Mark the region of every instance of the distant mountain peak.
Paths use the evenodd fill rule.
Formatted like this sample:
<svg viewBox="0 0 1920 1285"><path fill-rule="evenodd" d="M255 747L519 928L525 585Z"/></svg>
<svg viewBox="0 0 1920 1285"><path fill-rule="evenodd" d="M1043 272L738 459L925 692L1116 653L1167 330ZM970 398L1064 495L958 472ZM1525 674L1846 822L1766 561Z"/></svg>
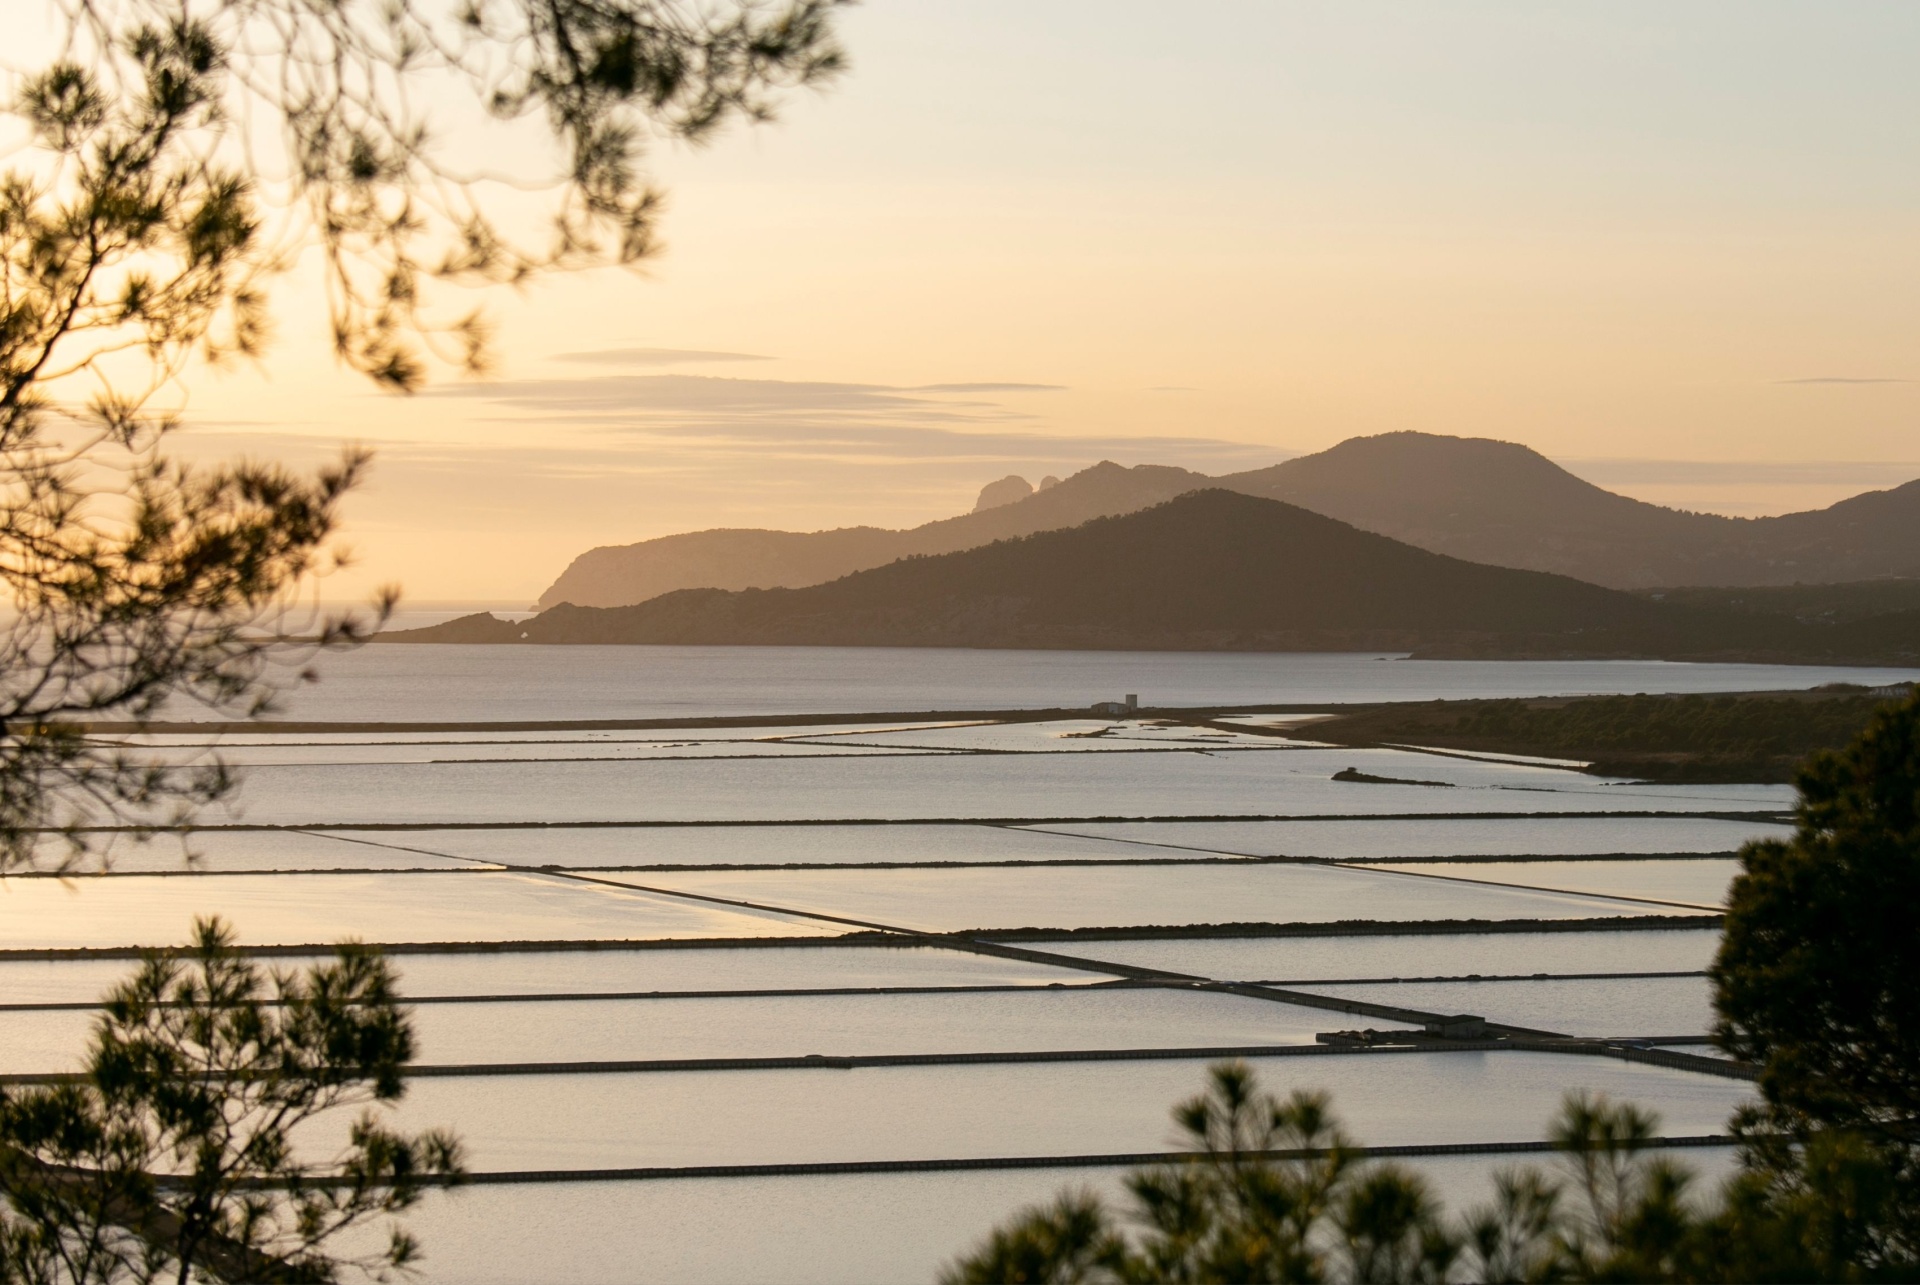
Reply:
<svg viewBox="0 0 1920 1285"><path fill-rule="evenodd" d="M972 510L975 514L1018 502L1035 494L1035 488L1023 477L1016 475L1008 475L983 487Z"/></svg>
<svg viewBox="0 0 1920 1285"><path fill-rule="evenodd" d="M1038 490L1016 474L987 486L973 512L900 531L866 527L808 533L757 530L703 531L589 551L578 558L539 600L546 607L567 599L586 606L625 606L683 588L798 587L817 584L909 556L942 554L1136 511L1206 486L1275 499L1423 549L1485 564L1558 573L1617 588L1828 583L1920 574L1920 482L1854 497L1827 509L1758 520L1682 512L1603 490L1518 442L1397 430L1343 441L1331 449L1218 479L1166 465L1123 466L1106 459Z"/></svg>
<svg viewBox="0 0 1920 1285"><path fill-rule="evenodd" d="M810 587L739 591L688 589L625 608L556 608L515 627L476 618L388 639L395 642L486 641L573 644L992 647L1231 651L1402 651L1459 657L1657 657L1698 659L1891 661L1915 651L1913 613L1858 624L1823 626L1716 605L1665 603L1555 575L1477 564L1419 548L1283 502L1210 487L1144 509L931 557L906 558Z"/></svg>
<svg viewBox="0 0 1920 1285"><path fill-rule="evenodd" d="M820 583L908 556L946 553L1036 532L1074 526L1092 518L1132 512L1211 482L1203 475L1167 466L1126 467L1103 461L1037 490L1016 474L988 486L973 512L900 531L863 527L806 533L747 529L709 530L590 550L576 558L538 601L545 608L567 601L590 607L625 606L680 589L797 587ZM998 503L988 503L997 487L1017 493Z"/></svg>

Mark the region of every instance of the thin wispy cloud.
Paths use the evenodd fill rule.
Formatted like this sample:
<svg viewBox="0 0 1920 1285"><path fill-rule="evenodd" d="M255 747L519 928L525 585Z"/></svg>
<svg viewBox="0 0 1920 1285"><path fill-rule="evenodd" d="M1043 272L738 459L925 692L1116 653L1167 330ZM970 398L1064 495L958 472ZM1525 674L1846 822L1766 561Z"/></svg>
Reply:
<svg viewBox="0 0 1920 1285"><path fill-rule="evenodd" d="M525 411L640 422L669 417L688 419L743 416L787 419L823 416L904 418L911 421L952 420L983 422L1023 417L991 401L963 400L930 390L871 384L666 374L516 380L449 386L427 395L480 400Z"/></svg>
<svg viewBox="0 0 1920 1285"><path fill-rule="evenodd" d="M1218 439L1162 436L1083 436L1035 431L991 431L922 426L844 424L836 426L735 422L698 425L654 425L632 440L649 443L656 452L747 460L775 458L835 459L851 463L969 461L996 468L1002 464L1024 466L1079 460L1089 464L1106 457L1129 463L1178 463L1205 471L1225 472L1270 463L1287 452Z"/></svg>
<svg viewBox="0 0 1920 1285"><path fill-rule="evenodd" d="M765 499L802 497L815 525L871 520L916 494L952 491L947 502L957 514L985 481L1007 474L1074 473L1105 458L1124 463L1178 463L1205 473L1233 473L1281 460L1288 451L1204 438L1077 436L1047 432L956 432L935 427L899 432L856 426L832 433L762 424L735 424L723 430L669 430L572 446L483 446L442 442L384 442L376 454L370 489L354 501L387 518L370 524L373 531L400 519L454 524L511 515L528 529L605 525L605 539L633 529L636 497L649 496L649 516L668 530L732 522L766 524L768 517L746 514ZM215 459L262 451L294 463L323 463L339 450L332 441L293 434L256 434L209 426L181 437L193 443L187 456ZM949 515L939 503L905 524ZM778 469L743 470L746 461L778 461ZM675 509L686 513L678 522L659 515Z"/></svg>
<svg viewBox="0 0 1920 1285"><path fill-rule="evenodd" d="M973 383L951 383L914 386L903 391L926 392L980 393L1001 392L1042 392L1065 391L1067 386L1054 384L1002 382L977 382Z"/></svg>
<svg viewBox="0 0 1920 1285"><path fill-rule="evenodd" d="M899 414L938 418L994 419L1024 417L978 395L1062 391L1065 386L1033 383L973 382L904 386L843 382L786 380L682 374L607 375L572 378L507 380L481 384L450 385L434 391L434 395L483 400L545 412L663 414L748 414L781 415L832 413L844 415Z"/></svg>
<svg viewBox="0 0 1920 1285"><path fill-rule="evenodd" d="M738 466L773 459L829 461L860 467L891 462L1034 466L1110 457L1130 462L1173 462L1220 473L1274 461L1274 449L1206 437L1074 435L1046 431L1034 415L1004 405L988 392L1056 392L1059 386L978 382L909 387L875 384L662 374L502 381L437 388L421 395L484 402L482 417L497 422L561 422L590 432L598 441L620 441L636 467Z"/></svg>
<svg viewBox="0 0 1920 1285"><path fill-rule="evenodd" d="M629 347L611 349L555 354L550 358L554 361L605 366L654 367L688 364L755 362L774 360L771 356L724 351L697 350L651 347Z"/></svg>

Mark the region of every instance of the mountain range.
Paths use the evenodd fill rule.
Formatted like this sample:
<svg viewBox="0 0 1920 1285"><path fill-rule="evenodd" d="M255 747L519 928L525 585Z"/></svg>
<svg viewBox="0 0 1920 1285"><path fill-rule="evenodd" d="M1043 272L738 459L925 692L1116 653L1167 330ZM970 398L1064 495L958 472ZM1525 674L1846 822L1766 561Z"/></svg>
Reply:
<svg viewBox="0 0 1920 1285"><path fill-rule="evenodd" d="M1321 453L1218 479L1218 486L1286 501L1416 546L1478 562L1552 572L1611 587L1750 586L1848 582L1920 573L1920 481L1853 497L1821 510L1758 518L1738 518L1670 509L1616 494L1582 480L1529 448L1505 442L1414 433L1397 433L1349 440Z"/></svg>
<svg viewBox="0 0 1920 1285"><path fill-rule="evenodd" d="M1284 502L1214 487L1190 491L1146 509L952 552L908 557L807 588L678 589L636 605L595 608L563 603L519 624L480 614L422 630L382 635L383 642L605 643L1001 647L1168 650L1405 651L1431 656L1656 656L1695 659L1898 661L1920 651L1920 611L1872 615L1842 624L1809 623L1780 612L1747 611L1719 602L1670 602L1546 572L1498 567L1432 552ZM1020 504L1066 491L1069 480Z"/></svg>
<svg viewBox="0 0 1920 1285"><path fill-rule="evenodd" d="M1664 508L1593 486L1525 446L1491 440L1401 432L1348 440L1326 451L1215 479L1179 468L1101 463L1020 499L906 530L859 527L808 533L747 529L710 530L591 550L579 556L540 598L540 605L624 606L688 588L746 589L814 585L908 557L943 554L1144 509L1197 489L1215 488L1277 500L1425 550L1501 567L1550 572L1620 589L1686 586L1760 586L1861 581L1920 574L1920 481L1847 499L1823 510L1747 520Z"/></svg>
<svg viewBox="0 0 1920 1285"><path fill-rule="evenodd" d="M907 530L854 527L807 533L754 529L717 529L667 536L630 545L597 548L579 556L539 599L539 605L624 606L687 587L732 589L794 587L816 584L906 557L943 554L1042 531L1076 526L1092 518L1132 512L1214 483L1204 475L1173 467L1143 466L1129 469L1106 461L1012 503L993 504L983 492L988 507Z"/></svg>

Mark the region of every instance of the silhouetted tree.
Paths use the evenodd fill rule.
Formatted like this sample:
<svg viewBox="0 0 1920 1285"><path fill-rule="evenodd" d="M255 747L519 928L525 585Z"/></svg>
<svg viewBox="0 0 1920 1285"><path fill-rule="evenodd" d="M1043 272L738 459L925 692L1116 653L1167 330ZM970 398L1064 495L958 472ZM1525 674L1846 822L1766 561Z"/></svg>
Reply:
<svg viewBox="0 0 1920 1285"><path fill-rule="evenodd" d="M187 949L156 953L106 998L84 1072L68 1082L0 1093L0 1182L7 1212L0 1215L0 1279L28 1282L143 1282L157 1280L330 1281L348 1267L379 1274L411 1263L417 1247L396 1221L379 1247L343 1256L329 1246L341 1233L410 1208L426 1183L460 1176L460 1145L443 1130L408 1137L385 1126L369 1108L399 1101L414 1048L410 1019L396 997L391 969L376 951L348 943L331 962L299 973L266 973L232 946L232 932L217 920L204 920ZM334 1121L345 1142L331 1145L315 1122L357 1108L356 1119Z"/></svg>
<svg viewBox="0 0 1920 1285"><path fill-rule="evenodd" d="M52 62L19 78L5 109L24 133L0 179L0 583L0 874L23 865L66 870L102 854L105 834L179 826L235 784L220 760L188 761L91 734L90 721L144 720L176 701L226 715L259 715L314 652L364 641L393 602L383 593L368 614L292 614L303 583L337 565L339 507L367 464L360 451L310 475L250 462L191 470L167 457L190 360L219 364L263 350L267 281L316 244L325 267L334 352L349 366L391 390L418 387L430 352L472 370L486 365L486 332L477 313L443 316L434 305L442 288L524 282L540 272L642 258L653 249L660 194L644 177L645 147L656 138L704 139L732 119L766 120L783 89L825 82L841 66L829 19L839 0L465 0L445 7L400 0L55 0L63 36ZM190 965L158 958L113 996L83 1080L10 1096L0 1108L0 1183L15 1214L0 1229L0 1262L26 1280L328 1278L339 1264L319 1248L334 1232L412 1201L418 1175L455 1166L450 1141L358 1124L331 1180L291 1158L288 1129L351 1101L393 1101L412 1045L383 964L357 947L303 978L274 977L278 1008L217 926L202 925ZM537 173L459 168L449 141L523 120L559 142L560 164ZM402 1236L370 1265L400 1266L413 1251ZM433 128L446 111L465 114L450 132Z"/></svg>
<svg viewBox="0 0 1920 1285"><path fill-rule="evenodd" d="M543 271L641 259L653 249L661 196L644 175L645 146L657 138L705 139L731 119L767 119L784 88L823 83L842 64L829 21L837 1L467 0L443 7L398 0L56 0L65 36L52 63L20 79L9 110L31 140L0 177L0 570L9 618L0 631L0 867L75 865L99 850L97 828L174 826L234 783L218 761L185 764L83 736L84 720L147 718L171 699L198 702L221 714L260 714L313 650L362 641L391 601L383 596L371 616L287 615L297 588L337 563L338 505L365 469L362 453L309 476L251 463L189 471L161 449L178 422L179 375L194 356L215 364L260 353L266 334L266 283L310 244L320 247L337 356L384 387L418 387L430 352L473 369L486 364L486 333L478 314L443 315L434 302L447 287L523 282ZM559 164L529 172L461 169L453 144L524 119L559 143Z"/></svg>
<svg viewBox="0 0 1920 1285"><path fill-rule="evenodd" d="M1569 1094L1548 1130L1562 1156L1557 1173L1534 1166L1497 1170L1492 1201L1451 1220L1417 1173L1357 1158L1320 1095L1296 1094L1283 1102L1258 1092L1243 1065L1215 1066L1209 1093L1175 1112L1197 1149L1196 1157L1127 1176L1128 1205L1119 1217L1093 1193L1076 1192L1017 1215L943 1273L948 1285L994 1282L1652 1282L1863 1281L1920 1279L1915 1261L1881 1248L1890 1187L1888 1167L1849 1134L1822 1134L1790 1154L1791 1171L1774 1171L1765 1155L1748 1150L1747 1165L1717 1193L1695 1194L1691 1172L1648 1150L1659 1121L1639 1108L1580 1093Z"/></svg>
<svg viewBox="0 0 1920 1285"><path fill-rule="evenodd" d="M1223 1063L1211 1068L1207 1092L1175 1108L1174 1119L1193 1146L1194 1158L1131 1173L1125 1180L1133 1234L1091 1193L1067 1193L1048 1206L1022 1212L942 1276L949 1285L986 1285L990 1282L1176 1281L1406 1281L1443 1280L1460 1247L1420 1178L1391 1166L1358 1166L1324 1095L1297 1093L1283 1100L1261 1091L1244 1063Z"/></svg>
<svg viewBox="0 0 1920 1285"><path fill-rule="evenodd" d="M1861 735L1843 750L1813 755L1801 771L1794 837L1749 843L1730 893L1724 938L1712 970L1718 1014L1716 1037L1728 1051L1760 1064L1763 1105L1736 1121L1767 1187L1745 1193L1750 1205L1766 1195L1803 1231L1807 1250L1829 1275L1845 1263L1875 1269L1920 1263L1920 989L1913 980L1920 975L1920 696L1884 706Z"/></svg>

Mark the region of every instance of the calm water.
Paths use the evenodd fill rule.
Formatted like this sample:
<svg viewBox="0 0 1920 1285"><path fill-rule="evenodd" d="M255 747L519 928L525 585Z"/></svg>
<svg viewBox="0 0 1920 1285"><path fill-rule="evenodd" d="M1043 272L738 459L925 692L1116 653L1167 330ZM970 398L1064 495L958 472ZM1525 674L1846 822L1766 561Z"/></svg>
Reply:
<svg viewBox="0 0 1920 1285"><path fill-rule="evenodd" d="M1656 859L1650 860L1424 863L1399 866L1371 863L1366 868L1376 871L1397 869L1418 876L1551 888L1565 891L1647 899L1684 906L1715 908L1724 904L1728 886L1739 868L1734 859L1708 859L1690 860Z"/></svg>
<svg viewBox="0 0 1920 1285"><path fill-rule="evenodd" d="M1122 1197L1121 1170L1093 1169L821 1176L801 1183L779 1177L614 1184L569 1183L471 1188L418 1206L410 1221L429 1248L426 1277L475 1285L521 1285L530 1280L561 1279L581 1285L628 1285L694 1281L730 1282L780 1280L800 1285L932 1281L940 1268L1010 1211L1051 1200L1062 1188L1092 1188L1117 1201ZM1512 1163L1512 1156L1427 1158L1413 1163L1451 1208L1463 1209L1490 1199L1494 1172ZM1734 1152L1727 1148L1690 1150L1679 1155L1681 1165L1702 1175L1701 1191L1734 1171ZM538 1236L502 1238L499 1228L520 1225L540 1228ZM757 1235L741 1236L742 1210L749 1210Z"/></svg>
<svg viewBox="0 0 1920 1285"><path fill-rule="evenodd" d="M1408 983L1379 986L1333 985L1304 988L1315 992L1430 1011L1473 1013L1502 1023L1579 1036L1702 1036L1712 1027L1710 985L1705 977L1616 980Z"/></svg>
<svg viewBox="0 0 1920 1285"><path fill-rule="evenodd" d="M288 695L286 714L312 720L379 721L593 719L1078 707L1136 692L1149 706L1221 706L1564 694L1802 689L1833 681L1880 683L1920 678L1916 670L1646 662L1494 662L1418 661L1367 654L1219 654L860 648L375 646L320 661L321 682Z"/></svg>
<svg viewBox="0 0 1920 1285"><path fill-rule="evenodd" d="M1718 930L1681 929L1604 932L1457 934L1310 938L1218 938L1074 942L1073 950L1085 958L1227 980L1293 982L1433 977L1697 971L1707 969L1719 944Z"/></svg>
<svg viewBox="0 0 1920 1285"><path fill-rule="evenodd" d="M177 942L195 913L222 912L247 942L305 947L339 939L463 944L396 958L407 994L493 998L416 1008L423 1061L461 1066L605 1059L1301 1045L1361 1019L1297 1005L1181 989L1099 988L1126 964L1232 980L1280 979L1376 1001L1597 1035L1683 1035L1708 1025L1704 977L1550 980L1539 974L1698 971L1713 957L1716 930L1648 931L1646 897L1710 905L1731 866L1670 854L1731 851L1792 801L1785 787L1636 785L1559 769L1123 725L1095 740L1087 718L1008 726L906 727L913 719L687 732L244 733L229 757L248 766L235 812L202 819L303 828L202 833L194 870L167 844L129 850L106 878L0 882L0 945L58 956L0 958L0 1070L71 1067L92 1014L2 1007L92 997L129 967L79 950ZM1914 677L1910 671L1611 663L1454 663L1362 656L681 648L385 647L333 658L287 712L318 721L493 721L1074 707L1135 692L1148 704L1220 706L1546 694L1780 689ZM1171 1060L427 1077L399 1108L403 1125L448 1124L467 1138L476 1170L1090 1153L1160 1149L1174 1140L1167 1109L1202 1086L1202 1062ZM1068 1170L497 1186L429 1197L416 1213L429 1280L921 1280L1021 1202L1082 1181L1112 1186L1113 1172ZM1580 1057L1457 1051L1429 1056L1261 1058L1260 1075L1272 1088L1328 1088L1359 1137L1374 1143L1534 1139L1566 1089L1601 1089L1662 1112L1671 1133L1716 1133L1751 1086L1715 1076ZM1034 943L1068 968L971 953L965 941L891 948L830 945L843 926L824 915L937 931L977 928L1126 928L1131 939L1071 938ZM1197 924L1573 918L1601 931L1221 939L1182 935ZM1496 1158L1423 1164L1457 1205L1482 1193ZM1476 854L1513 860L1348 868L1249 861L1280 854L1367 860ZM1345 765L1448 788L1332 781ZM1117 821L1231 815L1341 820ZM754 995L643 997L651 991L754 991ZM1415 981L1477 974L1525 976L1509 982ZM1028 829L961 819L1027 818ZM204 754L177 736L166 754Z"/></svg>
<svg viewBox="0 0 1920 1285"><path fill-rule="evenodd" d="M1757 822L1675 817L1641 818L1555 818L1481 820L1464 816L1438 823L1432 820L1173 822L1082 823L1035 826L1039 831L1124 842L1134 846L1165 845L1160 851L1194 850L1261 856L1309 856L1340 860L1377 860L1388 857L1473 856L1485 855L1552 856L1623 853L1733 852L1750 839L1784 837L1792 832L1788 827Z"/></svg>
<svg viewBox="0 0 1920 1285"><path fill-rule="evenodd" d="M778 949L709 948L695 951L654 949L407 955L393 960L406 996L512 996L547 993L571 994L874 987L1087 984L1103 980L1100 974L927 947L825 947L789 946ZM125 960L78 959L0 960L0 992L12 1003L83 1003L94 1000L127 972ZM312 961L292 956L285 966L302 967Z"/></svg>
<svg viewBox="0 0 1920 1285"><path fill-rule="evenodd" d="M1790 834L1784 825L1687 817L1567 818L1547 814L1521 819L1460 816L1437 820L1059 823L1028 827L969 824L583 826L495 829L410 829L404 832L244 831L196 833L189 844L200 869L209 871L469 869L483 862L589 869L621 867L1044 863L1214 861L1249 855L1368 860L1457 856L1563 857L1602 853L1684 854L1733 852L1749 839ZM119 873L171 873L182 869L181 844L167 838L141 845L126 841L115 848L112 867ZM1601 879L1616 862L1582 862L1566 874ZM1659 862L1683 879L1695 863Z"/></svg>
<svg viewBox="0 0 1920 1285"><path fill-rule="evenodd" d="M675 1165L1125 1153L1161 1149L1174 1139L1168 1111L1204 1083L1204 1061L1158 1061L869 1067L852 1070L687 1071L644 1077L598 1074L421 1079L396 1112L405 1127L461 1121L477 1171L632 1165ZM1751 1087L1736 1081L1616 1061L1524 1052L1461 1052L1375 1057L1280 1057L1259 1060L1260 1079L1282 1095L1296 1088L1333 1088L1341 1113L1356 1134L1377 1145L1539 1138L1567 1088L1576 1085L1638 1102L1659 1113L1673 1134L1718 1132ZM977 1230L955 1227L956 1236L968 1240Z"/></svg>
<svg viewBox="0 0 1920 1285"><path fill-rule="evenodd" d="M1097 868L1051 867L943 869L672 872L606 875L611 880L788 907L935 932L1023 928L1064 929L1171 924L1316 923L1368 919L1563 919L1646 913L1648 908L1623 901L1359 870L1293 865L1198 865L1182 863Z"/></svg>
<svg viewBox="0 0 1920 1285"><path fill-rule="evenodd" d="M428 1065L661 1059L993 1052L1072 1049L1236 1047L1311 1044L1330 1019L1327 1011L1238 996L1157 990L1093 988L1077 978L1072 989L1031 988L1023 992L743 997L423 1005L414 1016L419 1062ZM34 1072L64 1062L68 1050L82 1045L90 1013L65 1011L0 1012L0 1073Z"/></svg>
<svg viewBox="0 0 1920 1285"><path fill-rule="evenodd" d="M1784 809L1792 804L1790 787L1744 785L1637 785L1557 770L1473 762L1389 750L1292 751L931 755L915 752L854 757L509 762L295 766L252 769L232 805L208 817L278 825L638 822L1068 819L1282 816L1371 816L1492 813L1613 812L1693 813ZM1451 788L1337 781L1332 776L1349 765L1396 778L1450 783Z"/></svg>

